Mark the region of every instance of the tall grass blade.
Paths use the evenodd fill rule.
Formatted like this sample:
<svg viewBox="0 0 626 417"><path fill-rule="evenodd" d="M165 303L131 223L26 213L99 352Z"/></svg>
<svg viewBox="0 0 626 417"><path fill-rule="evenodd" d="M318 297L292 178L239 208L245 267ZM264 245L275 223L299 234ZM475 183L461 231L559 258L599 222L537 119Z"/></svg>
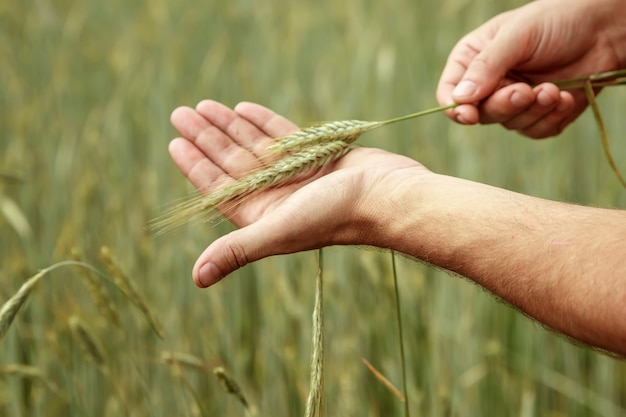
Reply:
<svg viewBox="0 0 626 417"><path fill-rule="evenodd" d="M406 398L394 384L378 370L365 358L361 357L361 359L365 365L368 369L381 384L387 388L392 394L402 402L406 402Z"/></svg>
<svg viewBox="0 0 626 417"><path fill-rule="evenodd" d="M398 284L397 271L395 252L391 251L392 268L394 283L394 293L396 308L396 315L398 327L398 334L400 350L402 371L402 379L404 395L405 399L404 403L405 417L410 417L408 391L406 369L406 358L405 354L403 332L401 308Z"/></svg>
<svg viewBox="0 0 626 417"><path fill-rule="evenodd" d="M310 383L310 387L305 410L305 417L320 417L324 415L323 405L324 403L324 382L323 339L324 326L323 315L323 252L320 248L318 251L318 273L316 279L316 285L313 318L313 328Z"/></svg>
<svg viewBox="0 0 626 417"><path fill-rule="evenodd" d="M187 377L184 371L178 362L171 362L176 369L179 377L183 384L190 394L194 400L199 412L202 417L210 417L202 402L201 398L198 394L194 389L191 383Z"/></svg>

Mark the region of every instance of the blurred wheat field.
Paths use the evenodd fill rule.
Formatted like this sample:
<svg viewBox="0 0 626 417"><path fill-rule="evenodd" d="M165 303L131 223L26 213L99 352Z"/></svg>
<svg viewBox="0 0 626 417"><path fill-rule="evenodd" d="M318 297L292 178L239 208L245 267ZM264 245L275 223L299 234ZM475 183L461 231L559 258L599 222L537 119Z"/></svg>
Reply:
<svg viewBox="0 0 626 417"><path fill-rule="evenodd" d="M522 1L465 1L351 0L344 2L163 1L5 1L0 5L0 301L4 304L36 271L80 253L84 261L107 274L100 247L109 247L121 271L130 279L164 330L160 339L139 309L113 285L85 268L61 267L42 279L0 344L0 416L158 416L247 415L240 401L223 391L211 370L225 368L260 415L303 416L308 387L311 315L317 266L315 252L271 258L246 267L210 290L195 289L190 276L194 259L208 243L231 228L228 224L198 226L155 238L144 230L149 220L159 214L164 205L193 191L167 156L167 143L175 134L168 121L171 110L209 97L231 105L243 100L263 103L302 125L321 120L349 119L380 120L435 106L435 86L449 50L461 36L498 12L521 5ZM414 416L614 416L626 414L626 366L624 362L573 344L541 327L467 281L405 258L399 262L410 405ZM364 135L358 143L410 155L433 170L547 198L626 209L626 195L606 163L593 117L586 114L558 138L532 142L497 126L461 127L436 114ZM325 248L325 403L328 416L403 416L403 406L362 364L363 357L399 387L401 372L389 254L368 248ZM620 169L626 170L626 146L623 140L626 91L618 88L604 91L598 98ZM101 313L87 285L88 274L101 281L120 322ZM100 350L99 364L81 348L74 331L78 319ZM194 367L176 362L171 357L187 357Z"/></svg>

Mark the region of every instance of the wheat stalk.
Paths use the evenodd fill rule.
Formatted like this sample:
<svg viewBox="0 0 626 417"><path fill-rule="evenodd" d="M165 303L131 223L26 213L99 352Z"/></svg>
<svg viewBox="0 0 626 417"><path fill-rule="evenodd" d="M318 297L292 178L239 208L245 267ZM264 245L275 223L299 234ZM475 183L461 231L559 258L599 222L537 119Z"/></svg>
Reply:
<svg viewBox="0 0 626 417"><path fill-rule="evenodd" d="M335 141L343 141L349 143L353 143L364 133L380 127L406 120L411 119L446 110L457 106L457 104L452 104L405 115L400 117L379 121L343 120L324 123L305 128L299 131L286 136L274 138L275 143L267 147L268 150L277 153L281 153L295 150L306 149L310 146L322 143L331 143Z"/></svg>
<svg viewBox="0 0 626 417"><path fill-rule="evenodd" d="M324 375L323 346L324 342L323 335L324 328L323 311L323 263L322 248L318 252L318 273L316 279L316 283L315 298L313 316L313 327L311 364L310 385L305 411L305 417L319 417L324 415L323 402L324 404Z"/></svg>
<svg viewBox="0 0 626 417"><path fill-rule="evenodd" d="M448 109L455 106L451 105L427 110L384 121L371 121L349 120L329 122L309 127L288 135L275 138L275 143L267 147L269 152L284 155L271 166L254 171L240 179L231 182L210 193L192 198L167 210L164 214L150 223L149 228L158 234L170 231L188 222L198 220L211 221L219 215L214 212L220 208L222 214L235 208L247 197L270 187L284 184L295 176L307 171L319 168L339 158L349 151L350 147L363 133L382 126Z"/></svg>

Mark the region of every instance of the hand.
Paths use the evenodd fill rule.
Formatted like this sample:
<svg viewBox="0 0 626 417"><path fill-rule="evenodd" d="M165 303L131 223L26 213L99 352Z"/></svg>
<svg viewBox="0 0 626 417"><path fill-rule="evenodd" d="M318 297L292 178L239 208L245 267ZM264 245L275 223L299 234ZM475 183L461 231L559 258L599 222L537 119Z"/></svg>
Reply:
<svg viewBox="0 0 626 417"><path fill-rule="evenodd" d="M584 111L587 105L584 91L560 91L555 85L547 82L578 77L621 68L624 64L622 52L614 46L622 41L623 29L616 29L623 25L623 3L615 0L544 0L530 3L523 7L497 16L463 38L453 49L442 73L437 92L439 104L446 105L455 102L462 105L446 112L450 118L462 124L497 123L533 138L541 138L556 135Z"/></svg>
<svg viewBox="0 0 626 417"><path fill-rule="evenodd" d="M408 175L415 176L429 173L418 163L408 158L375 149L355 148L343 157L317 170L298 176L296 180L280 187L272 188L246 199L235 211L228 211L226 215L239 229L213 242L200 256L193 269L194 280L199 287L210 286L233 271L249 263L271 255L286 254L338 244L378 244L374 222L381 217L375 212L384 194L390 194L393 183ZM194 109L182 107L172 112L171 121L183 137L172 140L169 148L171 156L181 171L199 190L209 192L227 181L235 180L259 165L270 154L265 149L272 142L270 137L280 136L297 130L297 126L266 108L252 103L241 103L232 110L214 101L203 101Z"/></svg>

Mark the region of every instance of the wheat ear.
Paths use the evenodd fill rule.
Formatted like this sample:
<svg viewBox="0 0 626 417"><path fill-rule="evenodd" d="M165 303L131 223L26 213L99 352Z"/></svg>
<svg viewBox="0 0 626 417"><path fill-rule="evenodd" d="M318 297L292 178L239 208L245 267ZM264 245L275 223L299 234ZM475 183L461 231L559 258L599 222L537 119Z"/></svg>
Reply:
<svg viewBox="0 0 626 417"><path fill-rule="evenodd" d="M75 340L85 355L94 362L100 371L104 374L108 374L108 370L104 353L102 348L99 342L78 316L73 315L69 318L68 323Z"/></svg>
<svg viewBox="0 0 626 417"><path fill-rule="evenodd" d="M285 183L297 175L323 166L347 153L350 148L349 142L337 141L315 144L288 155L279 160L269 167L255 171L244 177L227 184L213 192L203 196L199 196L174 207L152 223L150 227L158 233L166 232L174 229L189 221L198 220L210 221L217 217L217 214L211 215L220 207L221 212L226 212L238 206L246 197L270 187Z"/></svg>
<svg viewBox="0 0 626 417"><path fill-rule="evenodd" d="M300 150L305 149L311 146L338 141L343 141L349 143L355 142L363 133L381 126L381 122L373 121L347 120L343 120L314 125L282 137L275 138L275 143L266 148L275 153L283 153L289 151Z"/></svg>
<svg viewBox="0 0 626 417"><path fill-rule="evenodd" d="M19 290L8 300L3 305L0 309L0 341L2 340L20 309L25 303L34 288L43 277L51 271L60 267L72 265L84 267L95 271L95 269L91 266L82 262L72 261L63 261L43 269L23 283Z"/></svg>
<svg viewBox="0 0 626 417"><path fill-rule="evenodd" d="M134 284L118 265L119 264L107 246L101 247L100 256L114 283L144 315L153 331L162 339L164 338L164 332L162 326L143 298L135 288Z"/></svg>
<svg viewBox="0 0 626 417"><path fill-rule="evenodd" d="M237 383L231 375L226 372L224 368L218 366L213 369L213 373L218 381L223 390L227 393L234 395L240 402L246 410L250 410L249 403L245 396Z"/></svg>
<svg viewBox="0 0 626 417"><path fill-rule="evenodd" d="M405 115L400 117L379 121L346 120L329 122L315 125L285 136L275 138L275 143L266 148L275 153L281 153L308 148L309 146L327 142L342 141L349 143L353 143L364 133L383 126L419 117L449 109L457 106L457 104L452 104Z"/></svg>
<svg viewBox="0 0 626 417"><path fill-rule="evenodd" d="M84 275L89 293L90 293L99 311L108 321L113 323L119 327L121 327L121 321L111 297L109 293L99 277L90 270L84 270ZM78 247L73 247L70 251L70 256L75 260L81 262L85 262L85 257L82 251Z"/></svg>
<svg viewBox="0 0 626 417"><path fill-rule="evenodd" d="M60 397L65 398L63 391L51 380L45 376L43 372L38 368L32 366L19 364L8 364L0 367L0 374L13 376L34 381L40 383L54 394Z"/></svg>

